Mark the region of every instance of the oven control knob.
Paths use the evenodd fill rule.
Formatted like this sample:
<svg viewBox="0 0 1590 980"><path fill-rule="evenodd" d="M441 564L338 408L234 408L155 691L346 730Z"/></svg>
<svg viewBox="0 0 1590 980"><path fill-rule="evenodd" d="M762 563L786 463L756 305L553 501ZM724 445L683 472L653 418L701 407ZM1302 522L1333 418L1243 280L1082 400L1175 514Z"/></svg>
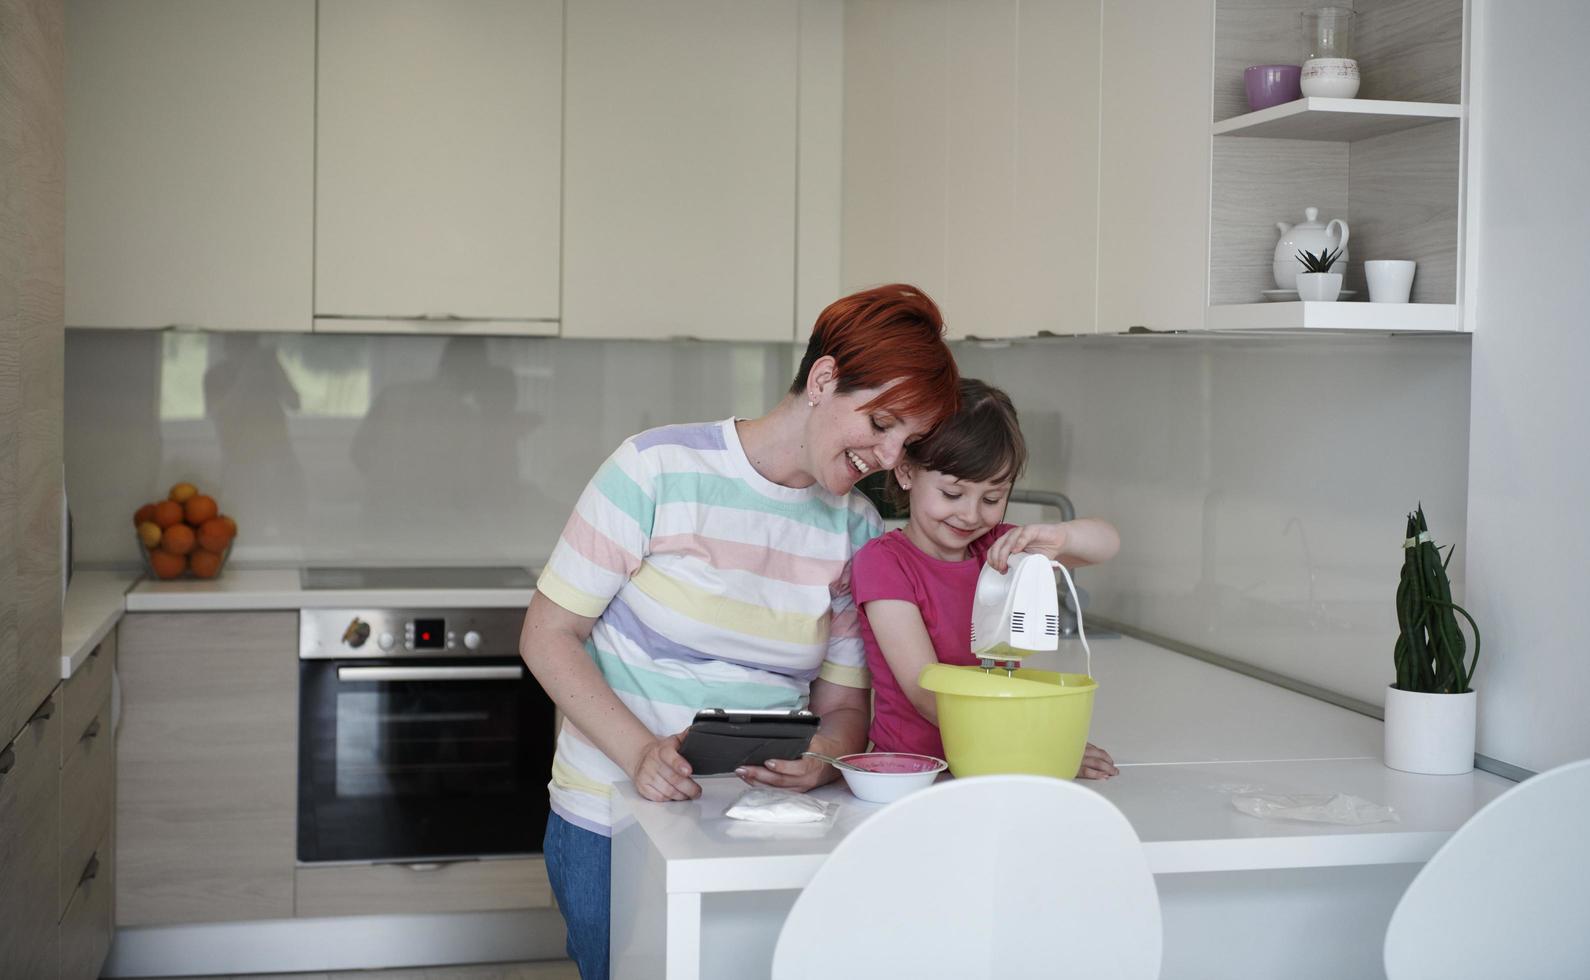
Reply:
<svg viewBox="0 0 1590 980"><path fill-rule="evenodd" d="M482 644L482 638L478 632L472 630L465 633L463 639L464 646L470 650L478 650Z"/></svg>
<svg viewBox="0 0 1590 980"><path fill-rule="evenodd" d="M389 632L382 632L378 638L378 644L382 650L390 650L396 644L396 638Z"/></svg>

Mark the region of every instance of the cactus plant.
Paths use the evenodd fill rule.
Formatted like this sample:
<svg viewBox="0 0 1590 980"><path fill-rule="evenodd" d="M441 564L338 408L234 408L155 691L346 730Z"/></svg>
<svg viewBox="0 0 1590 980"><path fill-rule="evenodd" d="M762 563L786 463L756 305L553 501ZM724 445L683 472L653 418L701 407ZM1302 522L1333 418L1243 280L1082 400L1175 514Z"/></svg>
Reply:
<svg viewBox="0 0 1590 980"><path fill-rule="evenodd" d="M1469 692L1482 642L1477 625L1468 612L1453 602L1446 570L1454 546L1449 546L1445 560L1431 539L1421 505L1407 519L1401 579L1396 593L1399 633L1394 649L1397 689L1414 692L1459 694ZM1475 637L1473 655L1466 667L1464 662L1465 644L1455 613L1467 620Z"/></svg>

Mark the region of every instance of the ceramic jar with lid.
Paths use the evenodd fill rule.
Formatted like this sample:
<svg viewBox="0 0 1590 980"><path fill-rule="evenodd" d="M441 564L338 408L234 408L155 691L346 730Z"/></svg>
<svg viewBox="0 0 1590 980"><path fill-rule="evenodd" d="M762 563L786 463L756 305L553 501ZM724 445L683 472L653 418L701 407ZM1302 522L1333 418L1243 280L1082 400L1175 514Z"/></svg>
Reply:
<svg viewBox="0 0 1590 980"><path fill-rule="evenodd" d="M1316 252L1342 250L1331 271L1340 272L1345 270L1348 257L1347 246L1349 231L1347 224L1339 218L1325 223L1318 221L1319 208L1309 207L1305 209L1305 221L1294 225L1276 222L1280 235L1275 249L1272 270L1277 289L1290 290L1296 288L1296 274L1304 269L1297 256L1298 251Z"/></svg>

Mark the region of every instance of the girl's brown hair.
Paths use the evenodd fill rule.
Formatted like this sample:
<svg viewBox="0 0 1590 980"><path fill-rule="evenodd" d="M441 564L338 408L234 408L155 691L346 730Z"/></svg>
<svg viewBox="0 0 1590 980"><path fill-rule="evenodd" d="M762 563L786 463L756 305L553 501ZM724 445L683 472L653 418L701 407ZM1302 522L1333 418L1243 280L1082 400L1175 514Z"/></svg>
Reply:
<svg viewBox="0 0 1590 980"><path fill-rule="evenodd" d="M805 353L789 391L797 395L804 389L814 362L825 355L835 357L838 377L837 392L881 387L895 380L898 384L869 401L862 409L882 408L899 415L919 417L932 427L955 411L958 373L951 353L943 338L943 322L937 306L926 294L912 285L897 283L858 292L831 303L817 318Z"/></svg>
<svg viewBox="0 0 1590 980"><path fill-rule="evenodd" d="M959 384L959 410L924 439L906 447L904 465L917 469L941 472L967 482L1015 482L1023 472L1027 461L1027 453L1016 410L1006 392L977 379L961 378ZM900 487L892 470L887 479L886 492L891 502L903 511L909 506L909 493Z"/></svg>

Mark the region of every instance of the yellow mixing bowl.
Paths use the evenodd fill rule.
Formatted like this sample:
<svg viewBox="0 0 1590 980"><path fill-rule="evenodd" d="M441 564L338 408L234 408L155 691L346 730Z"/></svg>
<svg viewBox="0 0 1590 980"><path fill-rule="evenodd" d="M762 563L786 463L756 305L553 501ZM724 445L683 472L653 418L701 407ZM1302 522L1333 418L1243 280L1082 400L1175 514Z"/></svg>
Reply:
<svg viewBox="0 0 1590 980"><path fill-rule="evenodd" d="M976 666L926 665L919 677L920 687L935 693L940 731L950 769L958 777L993 774L1024 773L1071 779L1077 774L1085 749L1097 683L1090 676L1019 668L1012 677L1003 670L988 672Z"/></svg>

